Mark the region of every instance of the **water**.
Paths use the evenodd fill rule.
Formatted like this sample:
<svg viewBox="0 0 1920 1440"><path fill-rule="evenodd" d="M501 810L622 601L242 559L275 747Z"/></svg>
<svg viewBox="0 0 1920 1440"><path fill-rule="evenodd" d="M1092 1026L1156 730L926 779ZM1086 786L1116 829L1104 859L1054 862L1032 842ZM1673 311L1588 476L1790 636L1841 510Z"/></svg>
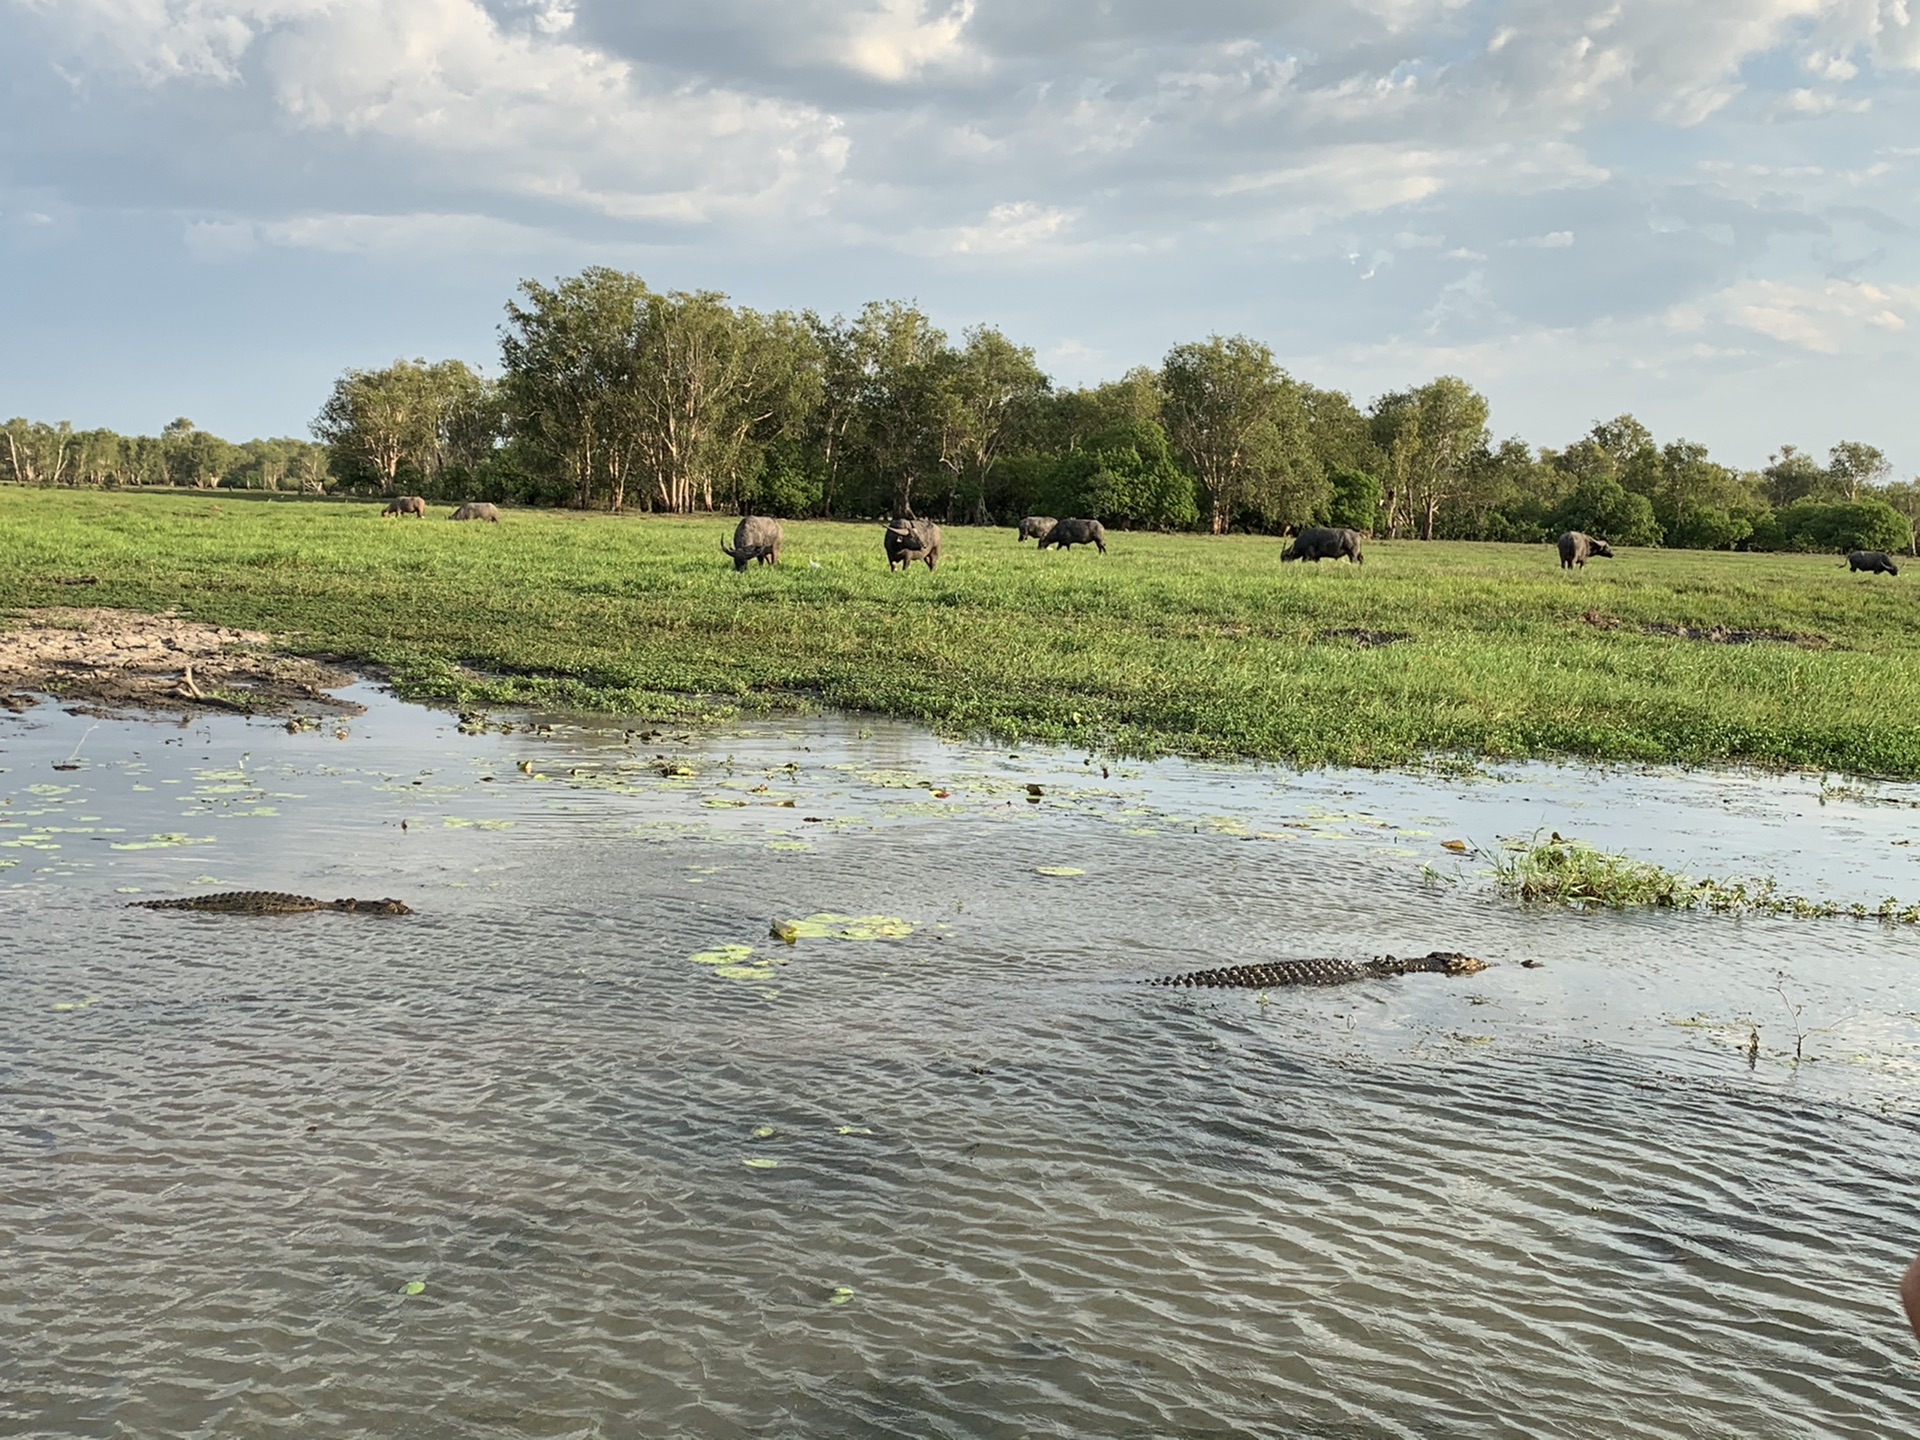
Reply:
<svg viewBox="0 0 1920 1440"><path fill-rule="evenodd" d="M1522 912L1489 894L1484 861L1441 848L1552 829L1707 874L1776 875L1787 889L1851 900L1920 899L1920 789L1886 785L1837 794L1814 779L1521 765L1463 779L1128 763L947 744L905 727L835 718L697 735L573 727L476 735L367 691L368 715L303 735L241 722L92 724L44 706L0 730L0 979L0 1433L27 1435L697 1436L1880 1437L1920 1433L1914 1352L1891 1287L1913 1249L1920 936L1852 920ZM1489 971L1269 995L1145 988L1141 977L1254 959L1471 949ZM406 899L416 916L221 917L125 908L127 899L234 887ZM769 917L822 919L792 948L767 936Z"/></svg>

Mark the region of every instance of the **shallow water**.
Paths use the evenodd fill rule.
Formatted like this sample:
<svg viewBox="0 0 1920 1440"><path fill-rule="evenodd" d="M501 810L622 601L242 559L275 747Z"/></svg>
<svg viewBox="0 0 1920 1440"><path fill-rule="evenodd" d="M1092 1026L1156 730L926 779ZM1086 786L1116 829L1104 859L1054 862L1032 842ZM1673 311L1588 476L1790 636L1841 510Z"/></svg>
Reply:
<svg viewBox="0 0 1920 1440"><path fill-rule="evenodd" d="M1913 1198L1920 1067L1920 935L1852 920L1522 911L1490 895L1484 860L1440 848L1554 830L1702 873L1776 876L1786 889L1849 900L1920 899L1920 789L1750 775L1520 765L1462 778L1123 763L950 744L896 725L831 717L695 735L590 725L475 735L366 690L367 716L300 735L242 722L94 724L44 707L0 729L1 906L0 1102L0 1433L61 1435L688 1436L1890 1436L1920 1433L1920 1387L1891 1284L1920 1237ZM1467 948L1493 963L1484 973L1260 995L1144 988L1142 977L1245 960ZM415 916L220 917L124 908L127 899L241 887L406 899ZM816 923L791 948L767 935L769 919L828 915Z"/></svg>

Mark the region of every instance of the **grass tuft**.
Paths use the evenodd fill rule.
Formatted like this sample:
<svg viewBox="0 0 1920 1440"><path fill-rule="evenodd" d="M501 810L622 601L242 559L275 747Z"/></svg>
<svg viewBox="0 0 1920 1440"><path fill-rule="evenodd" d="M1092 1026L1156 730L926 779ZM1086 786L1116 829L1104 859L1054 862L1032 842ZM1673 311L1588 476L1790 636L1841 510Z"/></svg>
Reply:
<svg viewBox="0 0 1920 1440"><path fill-rule="evenodd" d="M1754 881L1695 878L1653 863L1605 851L1555 835L1550 841L1526 846L1495 862L1495 884L1500 892L1528 904L1620 909L1643 907L1705 910L1722 913L1750 912L1805 918L1843 917L1894 924L1920 924L1920 904L1903 905L1891 897L1874 906L1815 899L1783 893L1772 879Z"/></svg>

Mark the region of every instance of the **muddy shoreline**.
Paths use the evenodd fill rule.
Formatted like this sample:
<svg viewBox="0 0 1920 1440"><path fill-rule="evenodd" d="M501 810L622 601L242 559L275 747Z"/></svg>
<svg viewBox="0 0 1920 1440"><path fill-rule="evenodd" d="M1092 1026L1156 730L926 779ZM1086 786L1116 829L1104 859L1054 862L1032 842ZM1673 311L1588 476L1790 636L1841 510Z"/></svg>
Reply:
<svg viewBox="0 0 1920 1440"><path fill-rule="evenodd" d="M100 608L61 607L30 610L8 619L0 633L0 707L18 713L50 696L70 713L105 717L216 712L273 717L356 714L364 707L330 693L359 678L347 670L311 659L276 653L268 634L202 623L179 616Z"/></svg>

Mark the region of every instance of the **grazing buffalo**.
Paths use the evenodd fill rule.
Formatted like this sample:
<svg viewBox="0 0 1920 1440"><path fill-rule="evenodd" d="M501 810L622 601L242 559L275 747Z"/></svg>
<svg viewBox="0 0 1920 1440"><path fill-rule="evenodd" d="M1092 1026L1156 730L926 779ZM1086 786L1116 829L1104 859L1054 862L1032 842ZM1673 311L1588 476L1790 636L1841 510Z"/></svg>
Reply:
<svg viewBox="0 0 1920 1440"><path fill-rule="evenodd" d="M908 567L917 560L923 560L930 571L934 569L940 553L942 534L938 524L927 520L897 518L890 522L884 534L884 543L890 569Z"/></svg>
<svg viewBox="0 0 1920 1440"><path fill-rule="evenodd" d="M1885 573L1891 575L1898 575L1898 567L1886 553L1875 551L1852 551L1847 554L1846 561L1851 572Z"/></svg>
<svg viewBox="0 0 1920 1440"><path fill-rule="evenodd" d="M1361 534L1351 528L1310 527L1301 531L1283 552L1281 561L1308 560L1318 563L1321 559L1346 557L1355 565L1363 563Z"/></svg>
<svg viewBox="0 0 1920 1440"><path fill-rule="evenodd" d="M448 518L457 521L465 521L480 520L498 523L500 518L499 510L494 504L487 502L466 502L453 511Z"/></svg>
<svg viewBox="0 0 1920 1440"><path fill-rule="evenodd" d="M782 539L782 528L778 521L767 517L745 516L737 523L732 549L722 543L722 551L733 559L736 571L744 570L751 561L757 560L763 564L777 563Z"/></svg>
<svg viewBox="0 0 1920 1440"><path fill-rule="evenodd" d="M1590 557L1613 558L1613 553L1608 543L1577 531L1568 531L1558 537L1557 547L1563 569L1583 566Z"/></svg>
<svg viewBox="0 0 1920 1440"><path fill-rule="evenodd" d="M1053 517L1031 515L1022 518L1018 525L1017 541L1022 542L1030 538L1037 540L1044 536L1052 529L1056 522Z"/></svg>
<svg viewBox="0 0 1920 1440"><path fill-rule="evenodd" d="M381 512L382 517L414 515L424 519L427 515L427 503L423 497L415 496L399 496L390 502Z"/></svg>
<svg viewBox="0 0 1920 1440"><path fill-rule="evenodd" d="M1051 546L1066 550L1075 544L1094 544L1102 554L1106 553L1105 532L1101 523L1096 520L1072 518L1057 521L1039 540L1039 549Z"/></svg>

